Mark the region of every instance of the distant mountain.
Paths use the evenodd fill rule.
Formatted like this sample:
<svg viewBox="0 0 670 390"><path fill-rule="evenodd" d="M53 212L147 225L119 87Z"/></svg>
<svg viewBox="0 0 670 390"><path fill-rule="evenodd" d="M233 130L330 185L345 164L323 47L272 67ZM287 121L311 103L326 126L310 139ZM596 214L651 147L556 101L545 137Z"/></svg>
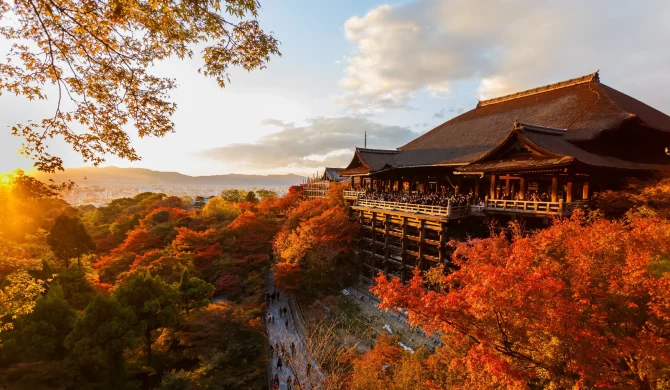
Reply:
<svg viewBox="0 0 670 390"><path fill-rule="evenodd" d="M101 167L102 168L86 167L84 168L68 168L63 172L59 172L55 174L35 173L36 178L43 181L50 179L60 183L65 181L71 180L79 185L140 185L144 186L161 185L190 186L219 186L235 188L258 187L285 187L302 183L305 178L301 176L292 174L282 175L254 175L232 174L204 176L190 176L175 172L163 172L140 168Z"/></svg>

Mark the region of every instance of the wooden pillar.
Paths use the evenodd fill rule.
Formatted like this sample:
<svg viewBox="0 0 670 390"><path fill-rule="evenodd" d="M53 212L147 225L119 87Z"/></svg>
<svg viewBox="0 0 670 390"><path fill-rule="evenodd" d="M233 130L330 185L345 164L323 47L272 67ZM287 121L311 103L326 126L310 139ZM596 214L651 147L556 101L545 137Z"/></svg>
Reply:
<svg viewBox="0 0 670 390"><path fill-rule="evenodd" d="M441 225L441 229L439 233L439 242L438 255L439 263L441 264L445 262L445 255L444 250L446 242L447 225L446 223L442 223Z"/></svg>
<svg viewBox="0 0 670 390"><path fill-rule="evenodd" d="M505 184L506 188L505 189L505 195L511 196L510 180L509 175L506 179Z"/></svg>
<svg viewBox="0 0 670 390"><path fill-rule="evenodd" d="M480 179L478 178L475 179L474 194L475 198L479 198L479 195Z"/></svg>
<svg viewBox="0 0 670 390"><path fill-rule="evenodd" d="M567 183L567 187L566 202L570 203L571 202L572 202L573 187L573 183L570 179Z"/></svg>
<svg viewBox="0 0 670 390"><path fill-rule="evenodd" d="M551 202L557 202L558 200L558 177L554 176L553 178L552 176L551 193Z"/></svg>
<svg viewBox="0 0 670 390"><path fill-rule="evenodd" d="M390 215L386 213L385 220L385 233L384 256L384 275L388 275L389 252L389 246L390 238L389 234L390 226Z"/></svg>
<svg viewBox="0 0 670 390"><path fill-rule="evenodd" d="M527 200L525 199L526 187L526 179L522 177L521 179L520 177L520 200Z"/></svg>
<svg viewBox="0 0 670 390"><path fill-rule="evenodd" d="M407 279L406 265L407 251L407 217L402 217L402 227L401 250L401 281L404 285Z"/></svg>
<svg viewBox="0 0 670 390"><path fill-rule="evenodd" d="M417 267L420 271L422 264L423 266L424 258L424 253L425 231L425 220L421 220L420 224L419 235L419 241L418 254L419 254L417 262Z"/></svg>
<svg viewBox="0 0 670 390"><path fill-rule="evenodd" d="M496 199L496 177L495 175L491 175L490 178L490 191L489 198L492 200Z"/></svg>
<svg viewBox="0 0 670 390"><path fill-rule="evenodd" d="M584 200L588 200L589 198L589 185L588 181L585 181L583 184L583 188L582 197Z"/></svg>
<svg viewBox="0 0 670 390"><path fill-rule="evenodd" d="M376 276L377 271L376 260L376 230L375 232L376 226L376 212L372 212L372 237L371 256L372 260L373 276Z"/></svg>

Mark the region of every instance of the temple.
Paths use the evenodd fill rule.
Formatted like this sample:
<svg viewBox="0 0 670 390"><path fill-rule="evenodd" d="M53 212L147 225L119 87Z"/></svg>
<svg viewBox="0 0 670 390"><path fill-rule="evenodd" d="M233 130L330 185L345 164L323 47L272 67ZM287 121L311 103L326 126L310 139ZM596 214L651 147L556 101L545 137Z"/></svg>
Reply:
<svg viewBox="0 0 670 390"><path fill-rule="evenodd" d="M585 207L598 192L620 188L629 177L648 178L670 168L670 117L651 107L600 82L598 72L585 76L480 102L471 110L451 119L396 150L356 148L350 164L336 175L351 182L351 188L344 195L361 222L360 254L363 264L363 278L368 281L379 270L407 281L413 269L426 270L434 264L448 263L447 240L461 228L470 226L472 220L483 222L493 219L503 224L512 219L520 221L530 228L545 226L553 216L569 216L576 208Z"/></svg>

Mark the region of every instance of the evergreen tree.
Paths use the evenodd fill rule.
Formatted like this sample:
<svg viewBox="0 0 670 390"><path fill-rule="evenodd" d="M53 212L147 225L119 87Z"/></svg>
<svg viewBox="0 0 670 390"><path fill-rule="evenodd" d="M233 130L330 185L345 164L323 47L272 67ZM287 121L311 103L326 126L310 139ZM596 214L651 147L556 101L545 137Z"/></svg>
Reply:
<svg viewBox="0 0 670 390"><path fill-rule="evenodd" d="M152 331L160 328L175 325L178 321L178 305L179 293L171 286L167 284L158 276L154 277L148 272L143 275L137 275L116 290L115 295L121 305L133 311L137 328L143 335L146 345L147 362L151 365L152 359Z"/></svg>
<svg viewBox="0 0 670 390"><path fill-rule="evenodd" d="M214 292L215 288L212 284L208 283L201 279L194 277L189 277L188 269L185 268L182 273L178 288L185 309L187 314L189 313L190 309L204 306L211 302L211 299Z"/></svg>
<svg viewBox="0 0 670 390"><path fill-rule="evenodd" d="M46 295L38 300L32 313L17 323L16 329L9 332L3 339L3 346L2 350L3 361L37 361L57 359L61 359L66 355L63 343L72 328L76 314L65 299L62 288L57 285L50 289Z"/></svg>
<svg viewBox="0 0 670 390"><path fill-rule="evenodd" d="M119 388L125 381L125 364L123 353L125 348L133 346L134 338L132 327L134 320L133 311L129 308L123 308L114 297L107 297L98 294L86 308L83 314L75 321L73 331L65 339L65 346L71 351L71 356L80 368L90 374L103 371L108 388Z"/></svg>
<svg viewBox="0 0 670 390"><path fill-rule="evenodd" d="M94 250L96 246L82 222L76 217L70 217L66 215L60 215L55 220L51 228L47 237L47 242L58 259L64 263L65 268L69 268L69 263L70 259L75 258Z"/></svg>

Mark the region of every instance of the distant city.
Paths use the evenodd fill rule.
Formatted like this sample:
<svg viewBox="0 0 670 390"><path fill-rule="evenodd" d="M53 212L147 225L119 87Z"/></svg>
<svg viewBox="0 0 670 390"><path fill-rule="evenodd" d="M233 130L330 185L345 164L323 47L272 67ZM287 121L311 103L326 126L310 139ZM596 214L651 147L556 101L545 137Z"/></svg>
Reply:
<svg viewBox="0 0 670 390"><path fill-rule="evenodd" d="M63 198L72 205L76 206L90 204L97 207L106 205L114 199L125 197L132 197L140 193L147 192L163 193L170 196L208 197L217 196L225 189L243 189L247 191L255 191L264 189L276 192L280 196L286 194L290 186L302 183L306 178L296 175L244 175L236 174L205 176L191 176L173 172L160 172L147 169L131 168L103 167L105 168L69 168L64 172L59 172L53 175L38 173L34 176L41 180L52 180L57 183L69 181L75 182L76 186L69 190L62 193Z"/></svg>

